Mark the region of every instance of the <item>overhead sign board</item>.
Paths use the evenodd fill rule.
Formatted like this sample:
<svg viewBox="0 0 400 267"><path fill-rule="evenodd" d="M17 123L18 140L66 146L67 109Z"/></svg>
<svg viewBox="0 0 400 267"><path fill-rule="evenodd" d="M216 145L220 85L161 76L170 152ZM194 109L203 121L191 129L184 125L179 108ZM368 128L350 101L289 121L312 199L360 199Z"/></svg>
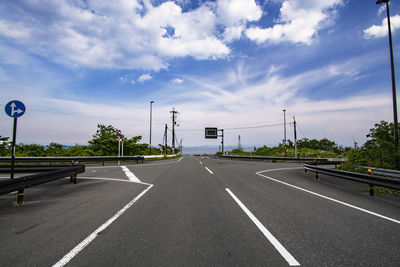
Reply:
<svg viewBox="0 0 400 267"><path fill-rule="evenodd" d="M218 137L218 129L213 127L206 127L205 130L205 138L208 139L217 139Z"/></svg>
<svg viewBox="0 0 400 267"><path fill-rule="evenodd" d="M13 100L13 101L8 102L5 107L5 111L8 116L15 118L21 117L25 112L25 105L21 102L17 100Z"/></svg>

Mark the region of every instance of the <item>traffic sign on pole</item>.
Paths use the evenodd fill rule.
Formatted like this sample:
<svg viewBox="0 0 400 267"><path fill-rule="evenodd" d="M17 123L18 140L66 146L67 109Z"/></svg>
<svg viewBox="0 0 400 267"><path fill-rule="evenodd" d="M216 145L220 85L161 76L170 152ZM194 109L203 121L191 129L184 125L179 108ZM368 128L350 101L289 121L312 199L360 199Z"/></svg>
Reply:
<svg viewBox="0 0 400 267"><path fill-rule="evenodd" d="M9 116L13 118L14 118L13 127L12 149L11 162L11 166L10 179L14 179L15 159L15 147L16 143L17 123L18 117L20 117L24 114L26 110L25 105L21 102L17 100L15 100L8 102L5 106L5 113ZM24 190L22 189L18 191L17 204L23 204L23 200Z"/></svg>
<svg viewBox="0 0 400 267"><path fill-rule="evenodd" d="M8 102L5 107L5 111L8 116L15 118L22 117L20 116L24 115L26 108L25 110L25 105L21 102L17 100L13 100L13 101Z"/></svg>

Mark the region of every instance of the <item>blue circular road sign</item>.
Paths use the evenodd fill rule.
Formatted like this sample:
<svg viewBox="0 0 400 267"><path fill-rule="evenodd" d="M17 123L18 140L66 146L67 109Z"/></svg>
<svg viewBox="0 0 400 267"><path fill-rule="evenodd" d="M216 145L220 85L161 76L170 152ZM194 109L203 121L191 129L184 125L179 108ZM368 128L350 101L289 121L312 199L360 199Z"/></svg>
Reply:
<svg viewBox="0 0 400 267"><path fill-rule="evenodd" d="M22 117L20 116L24 115L26 109L24 104L21 102L17 100L13 100L13 101L8 102L5 107L5 111L8 116L15 118Z"/></svg>

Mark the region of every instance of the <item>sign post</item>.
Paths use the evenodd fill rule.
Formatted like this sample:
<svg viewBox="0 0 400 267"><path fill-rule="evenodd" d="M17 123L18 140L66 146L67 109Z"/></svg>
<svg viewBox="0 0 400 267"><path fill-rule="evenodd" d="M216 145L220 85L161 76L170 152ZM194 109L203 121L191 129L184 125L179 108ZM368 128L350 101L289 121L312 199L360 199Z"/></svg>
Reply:
<svg viewBox="0 0 400 267"><path fill-rule="evenodd" d="M17 100L13 100L13 101L8 102L5 107L5 111L7 115L13 118L14 118L13 127L12 147L11 166L10 175L10 179L14 179L15 165L15 147L16 143L17 123L17 119L23 115L24 115L26 109L24 104L21 102ZM23 199L24 189L18 191L17 203L22 205Z"/></svg>

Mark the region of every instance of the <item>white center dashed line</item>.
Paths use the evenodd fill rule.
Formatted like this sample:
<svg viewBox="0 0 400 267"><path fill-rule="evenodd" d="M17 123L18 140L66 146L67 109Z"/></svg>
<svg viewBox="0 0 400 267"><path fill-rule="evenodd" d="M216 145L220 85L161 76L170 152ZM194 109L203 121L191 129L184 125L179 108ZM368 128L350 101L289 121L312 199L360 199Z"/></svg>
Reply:
<svg viewBox="0 0 400 267"><path fill-rule="evenodd" d="M209 173L214 174L209 168L205 167L205 168Z"/></svg>

